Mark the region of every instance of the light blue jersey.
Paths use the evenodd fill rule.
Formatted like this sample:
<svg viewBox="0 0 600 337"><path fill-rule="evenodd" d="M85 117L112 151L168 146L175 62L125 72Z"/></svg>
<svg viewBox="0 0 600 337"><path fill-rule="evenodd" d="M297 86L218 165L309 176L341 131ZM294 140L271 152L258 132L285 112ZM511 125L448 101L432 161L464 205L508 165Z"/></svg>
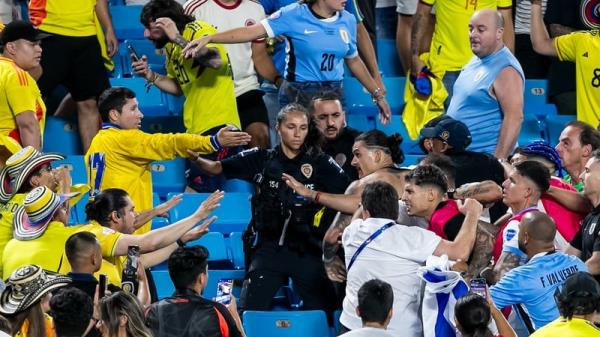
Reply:
<svg viewBox="0 0 600 337"><path fill-rule="evenodd" d="M353 15L345 10L337 13L333 17L319 20L306 4L295 3L282 8L261 22L265 28L269 37L273 37L281 35L285 36L287 41L285 78L289 81L296 82L315 82L342 81L344 73L344 59L358 56L356 44L356 20Z"/></svg>
<svg viewBox="0 0 600 337"><path fill-rule="evenodd" d="M503 116L499 103L496 98L490 94L493 84L501 70L507 67L513 67L521 76L524 82L524 73L519 63L508 48L504 47L498 51L482 58L475 56L464 66L454 85L453 95L446 113L453 118L459 120L466 124L472 134L472 142L468 150L477 152L494 153L498 142Z"/></svg>
<svg viewBox="0 0 600 337"><path fill-rule="evenodd" d="M527 264L513 269L504 275L497 284L490 288L490 293L493 301L498 308L502 308L517 304L522 304L528 313L536 329L539 329L559 317L559 312L554 297L555 291L560 288L568 276L578 271L587 271L587 267L579 258L559 252L538 254L531 258Z"/></svg>
<svg viewBox="0 0 600 337"><path fill-rule="evenodd" d="M272 56L273 62L280 74L283 74L285 70L286 60L286 50L285 52L286 42L276 42L274 46L274 51ZM261 5L263 6L266 14L269 15L286 6L298 2L295 0L260 0ZM346 2L345 9L347 11L355 16L357 22L362 22L363 18L358 8L358 5L355 0L350 0Z"/></svg>

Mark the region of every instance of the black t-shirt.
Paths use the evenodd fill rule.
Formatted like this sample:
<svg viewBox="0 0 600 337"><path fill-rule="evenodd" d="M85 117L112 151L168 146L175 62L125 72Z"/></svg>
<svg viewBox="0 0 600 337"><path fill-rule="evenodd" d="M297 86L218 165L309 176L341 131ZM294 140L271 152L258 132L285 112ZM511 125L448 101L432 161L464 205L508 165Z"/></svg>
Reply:
<svg viewBox="0 0 600 337"><path fill-rule="evenodd" d="M464 184L468 183L479 182L486 180L492 180L501 186L505 179L504 174L504 169L497 159L488 154L469 151L464 151L456 153L446 153L452 161L456 168L455 186L459 187ZM490 213L491 221L494 222L507 212L507 207L501 202L497 202L490 209Z"/></svg>
<svg viewBox="0 0 600 337"><path fill-rule="evenodd" d="M581 251L581 260L585 262L591 257L593 253L600 250L600 205L593 209L591 213L586 216L582 222L582 226L570 243L575 248ZM600 283L600 275L596 275L595 277Z"/></svg>
<svg viewBox="0 0 600 337"><path fill-rule="evenodd" d="M195 337L199 336L210 337L220 337L224 336L241 337L241 333L237 328L234 320L226 307L221 304L201 297L195 294L190 290L184 290L180 292L177 292L171 297L162 300L152 305L148 313L146 320L146 325L151 329L153 336L168 337Z"/></svg>
<svg viewBox="0 0 600 337"><path fill-rule="evenodd" d="M324 152L335 160L337 164L341 166L350 180L350 181L358 180L358 172L351 164L353 158L352 147L356 137L362 132L346 126L335 140L327 141L323 149Z"/></svg>
<svg viewBox="0 0 600 337"><path fill-rule="evenodd" d="M580 12L581 0L548 0L544 20L547 25L554 24L558 24L578 30L583 30L590 29L582 22ZM561 61L557 58L552 58L548 74L548 96L551 97L558 94L566 92L575 91L575 63L568 61Z"/></svg>

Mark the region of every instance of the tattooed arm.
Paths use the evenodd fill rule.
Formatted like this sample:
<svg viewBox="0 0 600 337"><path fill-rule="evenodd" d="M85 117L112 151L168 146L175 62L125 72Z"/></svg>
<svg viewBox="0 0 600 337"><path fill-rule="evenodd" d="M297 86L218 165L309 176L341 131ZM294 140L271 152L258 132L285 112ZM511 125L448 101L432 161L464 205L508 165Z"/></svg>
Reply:
<svg viewBox="0 0 600 337"><path fill-rule="evenodd" d="M479 221L477 228L475 245L472 252L466 278L478 277L481 271L490 264L491 258L496 236L498 232L499 228L486 222Z"/></svg>
<svg viewBox="0 0 600 337"><path fill-rule="evenodd" d="M494 268L495 278L495 282L497 282L509 271L519 266L521 258L517 254L508 252L502 252L498 261Z"/></svg>
<svg viewBox="0 0 600 337"><path fill-rule="evenodd" d="M454 195L453 194L454 199L461 199L472 198L478 201L483 204L492 203L502 199L502 188L498 184L491 180L486 180L486 181L464 184L455 190Z"/></svg>

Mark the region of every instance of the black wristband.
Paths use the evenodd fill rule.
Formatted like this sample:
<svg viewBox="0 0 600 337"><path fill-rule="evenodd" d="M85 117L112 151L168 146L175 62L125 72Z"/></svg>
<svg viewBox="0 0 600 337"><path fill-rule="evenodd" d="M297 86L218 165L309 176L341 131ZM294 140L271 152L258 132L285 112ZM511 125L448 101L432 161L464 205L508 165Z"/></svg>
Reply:
<svg viewBox="0 0 600 337"><path fill-rule="evenodd" d="M176 242L179 247L185 247L185 243L180 239L179 238Z"/></svg>

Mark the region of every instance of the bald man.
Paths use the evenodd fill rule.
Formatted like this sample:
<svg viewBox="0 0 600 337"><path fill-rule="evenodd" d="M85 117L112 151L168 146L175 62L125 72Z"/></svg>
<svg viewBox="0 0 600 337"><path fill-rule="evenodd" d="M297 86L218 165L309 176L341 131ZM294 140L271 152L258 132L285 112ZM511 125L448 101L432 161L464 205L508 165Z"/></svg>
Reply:
<svg viewBox="0 0 600 337"><path fill-rule="evenodd" d="M490 153L500 160L505 160L515 147L523 119L523 106L524 74L520 64L503 42L504 24L503 16L496 10L481 10L472 15L469 25L469 34L471 49L474 55L468 63L463 67L454 87L454 93L447 111L449 116L466 124L472 135L472 142L468 149L472 151Z"/></svg>
<svg viewBox="0 0 600 337"><path fill-rule="evenodd" d="M555 250L554 243L554 238L556 234L556 226L554 222L547 214L537 211L531 211L522 217L518 237L519 248L527 254L528 262L524 265L511 270L502 277L498 283L490 288L490 294L494 303L500 309L513 305L525 306L526 312L519 309L527 325L528 318L531 327L537 330L559 317L559 312L554 299L554 292L560 288L568 276L579 271L587 271L586 265L578 258Z"/></svg>

